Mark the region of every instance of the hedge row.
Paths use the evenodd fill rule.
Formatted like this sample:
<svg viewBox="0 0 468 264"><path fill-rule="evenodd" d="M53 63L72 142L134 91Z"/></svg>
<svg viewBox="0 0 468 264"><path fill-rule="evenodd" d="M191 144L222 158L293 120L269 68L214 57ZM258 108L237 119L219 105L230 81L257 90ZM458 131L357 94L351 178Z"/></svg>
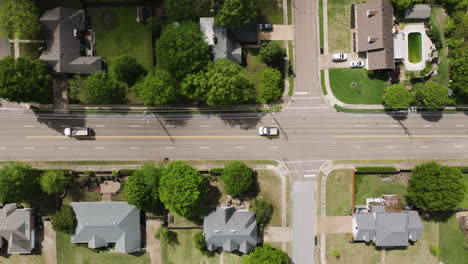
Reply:
<svg viewBox="0 0 468 264"><path fill-rule="evenodd" d="M396 167L356 167L356 173L362 173L360 174L367 173L383 173L381 174L390 173L396 173L400 171L395 168Z"/></svg>
<svg viewBox="0 0 468 264"><path fill-rule="evenodd" d="M224 168L213 168L210 170L210 174L213 175L221 175L224 170Z"/></svg>

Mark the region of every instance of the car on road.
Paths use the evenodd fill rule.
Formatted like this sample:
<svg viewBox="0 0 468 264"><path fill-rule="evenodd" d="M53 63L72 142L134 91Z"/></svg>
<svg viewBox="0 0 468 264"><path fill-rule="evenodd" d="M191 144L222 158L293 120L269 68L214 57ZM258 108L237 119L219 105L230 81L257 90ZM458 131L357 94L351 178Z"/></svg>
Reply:
<svg viewBox="0 0 468 264"><path fill-rule="evenodd" d="M273 30L273 25L271 24L259 24L258 27L260 31L269 31Z"/></svg>
<svg viewBox="0 0 468 264"><path fill-rule="evenodd" d="M71 137L86 136L91 136L91 130L90 128L72 127L66 127L63 132L65 136Z"/></svg>
<svg viewBox="0 0 468 264"><path fill-rule="evenodd" d="M350 67L353 68L363 68L364 66L364 61L360 60L358 61L351 61L350 63Z"/></svg>
<svg viewBox="0 0 468 264"><path fill-rule="evenodd" d="M279 135L279 131L277 127L259 127L259 135L262 136L277 136Z"/></svg>
<svg viewBox="0 0 468 264"><path fill-rule="evenodd" d="M332 61L337 61L335 62L342 61L346 61L347 59L347 54L343 53L336 53L332 55Z"/></svg>

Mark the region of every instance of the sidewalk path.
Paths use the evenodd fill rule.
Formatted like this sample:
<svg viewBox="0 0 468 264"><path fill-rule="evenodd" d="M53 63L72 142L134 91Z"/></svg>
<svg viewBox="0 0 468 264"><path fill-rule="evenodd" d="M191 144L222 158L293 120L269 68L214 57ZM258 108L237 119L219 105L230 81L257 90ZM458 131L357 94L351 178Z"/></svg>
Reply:
<svg viewBox="0 0 468 264"><path fill-rule="evenodd" d="M155 238L154 235L157 230L161 227L161 223L159 220L155 220L151 219L146 221L146 237L147 251L149 252L150 256L151 264L158 264L162 263L161 256L161 246L160 241Z"/></svg>
<svg viewBox="0 0 468 264"><path fill-rule="evenodd" d="M56 264L57 262L56 247L56 234L54 230L52 228L51 222L49 221L44 221L44 238L42 242L42 252L47 264Z"/></svg>

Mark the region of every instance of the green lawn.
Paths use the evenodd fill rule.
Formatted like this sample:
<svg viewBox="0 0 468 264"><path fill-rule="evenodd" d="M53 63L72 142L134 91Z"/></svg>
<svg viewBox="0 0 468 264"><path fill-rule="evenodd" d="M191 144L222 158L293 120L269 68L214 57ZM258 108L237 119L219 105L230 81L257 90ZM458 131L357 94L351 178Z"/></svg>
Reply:
<svg viewBox="0 0 468 264"><path fill-rule="evenodd" d="M268 0L257 0L257 6L259 11L258 18L258 23L284 24L283 23L283 16L282 1Z"/></svg>
<svg viewBox="0 0 468 264"><path fill-rule="evenodd" d="M337 52L352 52L350 29L350 23L351 3L363 2L360 0L327 0L328 10L328 47L330 53Z"/></svg>
<svg viewBox="0 0 468 264"><path fill-rule="evenodd" d="M445 222L439 222L439 242L441 251L440 260L444 263L457 264L461 264L468 263L468 250L463 249L464 234L459 228L457 224L456 215L454 214Z"/></svg>
<svg viewBox="0 0 468 264"><path fill-rule="evenodd" d="M293 24L293 15L292 17L293 10L292 1L294 0L287 0L288 8L288 23L289 25Z"/></svg>
<svg viewBox="0 0 468 264"><path fill-rule="evenodd" d="M373 79L369 78L365 69L329 69L329 78L331 89L336 98L344 103L353 104L381 104L384 91L387 86L387 81L376 78Z"/></svg>
<svg viewBox="0 0 468 264"><path fill-rule="evenodd" d="M33 250L32 254L18 255L20 254L6 254L6 249L2 248L2 253L0 253L0 263L5 264L46 264L46 262L43 255L40 254L39 250Z"/></svg>
<svg viewBox="0 0 468 264"><path fill-rule="evenodd" d="M419 63L422 59L422 37L420 33L410 33L408 36L408 43L409 61L412 63Z"/></svg>
<svg viewBox="0 0 468 264"><path fill-rule="evenodd" d="M468 208L468 190L465 194L464 200L462 202L460 206L462 208ZM468 189L468 174L464 174L464 183L466 188Z"/></svg>
<svg viewBox="0 0 468 264"><path fill-rule="evenodd" d="M321 86L322 92L324 96L328 94L326 93L328 93L326 88L325 81L324 70L320 70L320 76Z"/></svg>
<svg viewBox="0 0 468 264"><path fill-rule="evenodd" d="M261 61L258 55L259 49L260 48L247 48L246 50L247 54L246 59L246 71L247 77L251 83L255 86L256 89L258 89L261 83L261 72L269 67Z"/></svg>
<svg viewBox="0 0 468 264"><path fill-rule="evenodd" d="M439 55L439 60L437 72L437 75L432 76L430 80L435 81L445 86L447 86L449 79L448 53L447 50L446 41L444 33L447 21L448 21L448 17L445 11L442 7L432 7L431 18L433 25L439 29L439 36L442 43L442 49L439 50L440 54Z"/></svg>
<svg viewBox="0 0 468 264"><path fill-rule="evenodd" d="M111 8L88 8L87 12L91 25L95 32L96 38L96 55L103 57L111 67L113 61L117 56L124 55L128 55L135 58L146 70L151 70L153 66L153 51L151 29L147 26L136 22L136 12L134 7L113 7Z"/></svg>
<svg viewBox="0 0 468 264"><path fill-rule="evenodd" d="M327 262L332 264L337 263L348 263L371 264L380 263L381 257L381 252L375 249L371 246L364 243L350 243L345 240L345 234L326 234L326 250ZM340 254L340 259L335 259L330 253L331 249L336 249Z"/></svg>
<svg viewBox="0 0 468 264"><path fill-rule="evenodd" d="M132 254L114 253L98 253L97 251L87 248L86 245L78 245L71 243L71 239L70 235L58 232L56 237L57 241L57 264L92 264L96 263L103 264L120 264L118 263L127 264L131 263L134 264L149 264L150 260L149 253L145 253L141 252Z"/></svg>
<svg viewBox="0 0 468 264"><path fill-rule="evenodd" d="M334 171L328 175L326 182L326 216L341 216L345 215L345 209L351 209L352 199L352 179L353 171L348 169L339 169Z"/></svg>
<svg viewBox="0 0 468 264"><path fill-rule="evenodd" d="M259 192L257 198L266 200L269 203L273 205L273 214L269 226L273 226L280 227L281 225L281 180L279 175L275 172L271 170L262 169L257 171L257 177L259 185ZM287 203L287 207L289 207Z"/></svg>
<svg viewBox="0 0 468 264"><path fill-rule="evenodd" d="M40 56L42 52L38 49L41 47L46 45L42 43L19 43L19 46L20 56L33 58L34 59L38 59Z"/></svg>
<svg viewBox="0 0 468 264"><path fill-rule="evenodd" d="M381 181L377 175L370 175L356 174L356 182L361 182L358 184L356 184L355 205L366 205L366 198L379 198L386 194L395 194L399 195L402 199L402 204L405 204L404 196L407 194L406 190L406 186L399 182L385 182Z"/></svg>

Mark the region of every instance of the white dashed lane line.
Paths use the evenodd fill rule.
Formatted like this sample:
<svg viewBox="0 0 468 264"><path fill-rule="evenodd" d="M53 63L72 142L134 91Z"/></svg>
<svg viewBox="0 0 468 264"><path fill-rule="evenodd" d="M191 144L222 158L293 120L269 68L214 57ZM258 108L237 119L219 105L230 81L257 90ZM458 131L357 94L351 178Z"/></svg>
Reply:
<svg viewBox="0 0 468 264"><path fill-rule="evenodd" d="M241 146L237 146L234 148L239 149L244 149L246 147Z"/></svg>
<svg viewBox="0 0 468 264"><path fill-rule="evenodd" d="M25 128L32 128L35 126L33 125L24 125Z"/></svg>
<svg viewBox="0 0 468 264"><path fill-rule="evenodd" d="M59 147L56 149L63 150L70 149L67 147Z"/></svg>
<svg viewBox="0 0 468 264"><path fill-rule="evenodd" d="M6 150L8 148L6 147L0 147L0 150Z"/></svg>
<svg viewBox="0 0 468 264"><path fill-rule="evenodd" d="M464 146L456 145L454 146L452 147L454 148L464 148Z"/></svg>
<svg viewBox="0 0 468 264"><path fill-rule="evenodd" d="M95 127L101 127L101 128L106 126L104 125L95 125Z"/></svg>
<svg viewBox="0 0 468 264"><path fill-rule="evenodd" d="M464 127L464 125L456 125L456 127Z"/></svg>
<svg viewBox="0 0 468 264"><path fill-rule="evenodd" d="M33 150L36 148L34 147L24 147L25 150Z"/></svg>
<svg viewBox="0 0 468 264"><path fill-rule="evenodd" d="M175 147L169 146L167 147L164 148L166 149L175 149Z"/></svg>
<svg viewBox="0 0 468 264"><path fill-rule="evenodd" d="M140 125L130 125L130 127L134 128L138 128L142 126Z"/></svg>
<svg viewBox="0 0 468 264"><path fill-rule="evenodd" d="M386 148L392 148L390 149L397 148L396 146L395 146L386 146Z"/></svg>
<svg viewBox="0 0 468 264"><path fill-rule="evenodd" d="M100 150L104 149L104 147L95 147L96 150Z"/></svg>
<svg viewBox="0 0 468 264"><path fill-rule="evenodd" d="M201 128L207 128L211 127L211 125L200 125Z"/></svg>
<svg viewBox="0 0 468 264"><path fill-rule="evenodd" d="M210 147L200 147L200 149L210 149Z"/></svg>
<svg viewBox="0 0 468 264"><path fill-rule="evenodd" d="M130 149L141 149L141 147L133 146L133 147L128 148Z"/></svg>

